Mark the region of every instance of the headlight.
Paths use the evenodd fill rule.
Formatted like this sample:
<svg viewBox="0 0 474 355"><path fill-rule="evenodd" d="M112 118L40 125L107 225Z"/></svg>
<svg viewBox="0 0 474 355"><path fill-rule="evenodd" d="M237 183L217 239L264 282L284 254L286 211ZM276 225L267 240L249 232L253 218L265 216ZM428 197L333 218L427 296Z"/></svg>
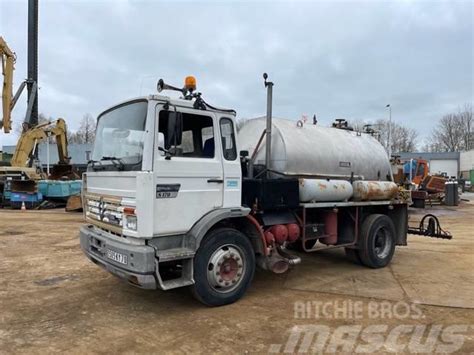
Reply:
<svg viewBox="0 0 474 355"><path fill-rule="evenodd" d="M137 216L131 215L126 215L125 218L125 228L134 231L138 230L137 229Z"/></svg>

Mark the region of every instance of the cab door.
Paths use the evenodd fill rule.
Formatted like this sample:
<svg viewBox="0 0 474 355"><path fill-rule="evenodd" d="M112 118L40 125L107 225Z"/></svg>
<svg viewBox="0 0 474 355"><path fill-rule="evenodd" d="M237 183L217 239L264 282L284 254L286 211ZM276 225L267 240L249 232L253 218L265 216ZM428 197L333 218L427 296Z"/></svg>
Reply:
<svg viewBox="0 0 474 355"><path fill-rule="evenodd" d="M180 144L174 145L167 141L167 110L157 109L157 120L155 156L154 162L155 194L154 215L154 235L164 235L185 233L203 216L214 209L222 207L223 203L223 188L224 182L221 147L219 143L219 126L214 113L186 108L178 108L182 115L182 134ZM159 149L160 141L164 138L166 153Z"/></svg>
<svg viewBox="0 0 474 355"><path fill-rule="evenodd" d="M237 149L235 127L233 119L231 117L221 116L219 119L219 125L221 140L222 159L224 175L224 183L223 190L224 188L223 205L225 207L241 207L241 167Z"/></svg>

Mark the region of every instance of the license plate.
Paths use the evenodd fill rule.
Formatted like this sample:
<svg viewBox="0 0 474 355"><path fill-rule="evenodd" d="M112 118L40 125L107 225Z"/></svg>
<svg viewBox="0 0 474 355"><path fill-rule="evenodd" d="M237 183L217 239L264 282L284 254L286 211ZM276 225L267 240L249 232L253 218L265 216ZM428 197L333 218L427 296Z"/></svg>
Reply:
<svg viewBox="0 0 474 355"><path fill-rule="evenodd" d="M126 265L127 263L127 255L122 254L108 249L107 250L106 254L107 258L108 258L122 264Z"/></svg>

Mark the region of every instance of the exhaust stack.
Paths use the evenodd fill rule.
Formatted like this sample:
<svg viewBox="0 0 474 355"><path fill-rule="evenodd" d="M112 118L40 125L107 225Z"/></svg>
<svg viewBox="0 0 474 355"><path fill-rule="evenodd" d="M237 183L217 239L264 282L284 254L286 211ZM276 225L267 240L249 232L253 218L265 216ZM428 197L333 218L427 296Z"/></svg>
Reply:
<svg viewBox="0 0 474 355"><path fill-rule="evenodd" d="M272 128L272 96L273 82L267 81L268 76L266 72L263 75L265 86L267 89L267 103L266 126L266 147L265 164L267 171L265 176L269 177L269 173L271 157L271 144L272 132L271 134Z"/></svg>

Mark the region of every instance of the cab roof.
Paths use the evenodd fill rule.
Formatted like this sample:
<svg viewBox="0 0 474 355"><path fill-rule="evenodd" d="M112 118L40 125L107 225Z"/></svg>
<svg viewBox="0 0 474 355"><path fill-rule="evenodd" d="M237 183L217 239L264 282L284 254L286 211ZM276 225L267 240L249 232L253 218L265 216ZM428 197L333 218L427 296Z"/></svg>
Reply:
<svg viewBox="0 0 474 355"><path fill-rule="evenodd" d="M105 112L109 111L117 107L131 102L138 101L154 101L166 103L167 101L170 105L174 105L180 107L184 107L193 109L195 100L187 100L180 98L172 98L168 96L157 94L153 94L146 96L141 96L128 99L118 103L102 111L99 115L100 116ZM207 106L206 111L222 113L229 115L236 116L236 112L232 110L221 108L211 107Z"/></svg>

